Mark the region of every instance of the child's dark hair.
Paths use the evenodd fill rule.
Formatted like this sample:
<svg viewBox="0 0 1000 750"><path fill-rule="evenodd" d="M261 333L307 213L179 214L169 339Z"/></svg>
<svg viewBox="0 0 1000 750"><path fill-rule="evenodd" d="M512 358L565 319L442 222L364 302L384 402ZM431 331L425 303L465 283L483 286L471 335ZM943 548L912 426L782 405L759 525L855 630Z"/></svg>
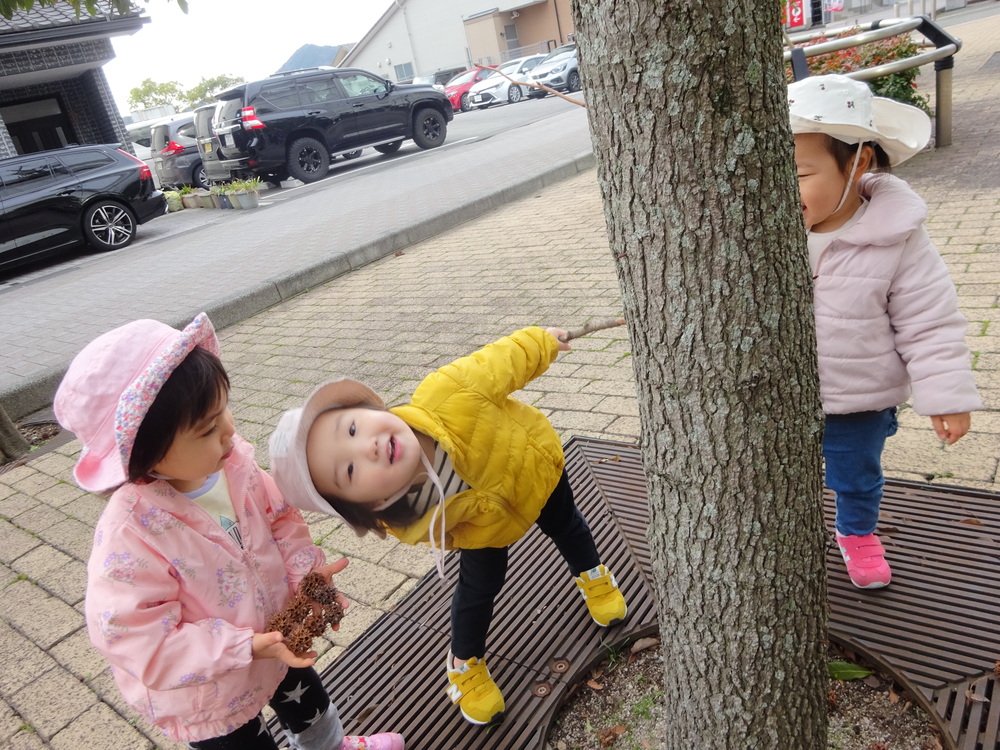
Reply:
<svg viewBox="0 0 1000 750"><path fill-rule="evenodd" d="M181 362L162 386L137 431L128 466L128 480L134 482L147 476L165 456L178 433L195 425L223 400L230 388L229 378L219 358L202 347L195 347Z"/></svg>
<svg viewBox="0 0 1000 750"><path fill-rule="evenodd" d="M420 514L416 512L405 496L386 508L378 511L373 511L360 504L347 502L333 495L320 493L321 497L346 521L356 527L375 531L384 530L388 527L402 528L408 525L420 518ZM417 490L420 485L410 489Z"/></svg>
<svg viewBox="0 0 1000 750"><path fill-rule="evenodd" d="M828 136L830 151L842 172L849 170L856 156L859 147L858 144L849 144ZM891 173L891 168L889 156L880 145L872 141L863 144L872 148L874 155L869 171L884 173Z"/></svg>

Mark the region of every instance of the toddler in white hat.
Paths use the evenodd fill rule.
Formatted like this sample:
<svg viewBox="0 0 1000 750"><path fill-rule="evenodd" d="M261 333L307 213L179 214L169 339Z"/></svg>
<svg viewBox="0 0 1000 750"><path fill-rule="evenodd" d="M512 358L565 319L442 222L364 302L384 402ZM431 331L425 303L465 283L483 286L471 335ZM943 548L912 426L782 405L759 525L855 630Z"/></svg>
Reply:
<svg viewBox="0 0 1000 750"><path fill-rule="evenodd" d="M826 420L823 442L826 484L836 493L836 538L852 582L858 588L879 588L890 584L891 572L876 532L883 485L881 458L886 439L897 432L896 409L911 396L915 412L929 416L938 438L952 445L970 430L970 412L983 407L971 372L969 351L964 342L967 321L958 309L956 292L948 271L924 227L928 207L904 182L888 173L890 168L918 154L930 140L930 119L918 108L873 95L867 84L842 75L814 76L788 85L788 95L803 216L813 277L820 388Z"/></svg>
<svg viewBox="0 0 1000 750"><path fill-rule="evenodd" d="M286 608L301 580L314 570L327 579L348 565L346 558L327 565L298 510L287 504L269 476L257 467L252 447L237 435L228 405L229 379L218 357L218 342L209 318L202 313L181 331L154 320L133 321L98 337L74 357L53 404L58 420L84 443L74 475L81 488L96 492L114 491L97 525L88 571L86 618L91 641L110 662L118 687L129 704L172 739L203 750L276 748L261 713L265 705L273 707L293 747L317 750L404 750L403 737L393 733L345 738L340 718L314 668L315 651L296 656L285 644L280 632L266 632L267 619Z"/></svg>

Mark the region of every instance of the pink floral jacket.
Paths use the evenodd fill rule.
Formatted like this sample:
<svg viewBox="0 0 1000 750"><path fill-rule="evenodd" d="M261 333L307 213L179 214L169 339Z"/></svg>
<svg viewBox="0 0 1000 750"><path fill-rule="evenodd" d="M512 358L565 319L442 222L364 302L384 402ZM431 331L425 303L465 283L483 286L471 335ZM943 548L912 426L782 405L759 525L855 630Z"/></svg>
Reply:
<svg viewBox="0 0 1000 750"><path fill-rule="evenodd" d="M814 284L814 307L818 348L818 362L823 410L830 415L884 409L904 403L912 391L915 412L928 416L967 412L983 408L970 366L970 352L964 341L967 321L958 308L956 290L943 261L924 227L927 205L903 180L886 174L868 174L861 178L860 190L870 203L861 220L831 242L819 256Z"/></svg>
<svg viewBox="0 0 1000 750"><path fill-rule="evenodd" d="M172 739L188 742L224 735L253 718L272 696L287 668L277 659L251 660L251 640L272 614L284 608L302 577L325 561L322 551L314 546L300 512L286 504L270 477L256 465L252 446L238 437L225 470L244 545L242 549L203 509L160 479L149 484L125 484L113 494L97 525L88 571L86 615L91 641L107 658L124 699Z"/></svg>

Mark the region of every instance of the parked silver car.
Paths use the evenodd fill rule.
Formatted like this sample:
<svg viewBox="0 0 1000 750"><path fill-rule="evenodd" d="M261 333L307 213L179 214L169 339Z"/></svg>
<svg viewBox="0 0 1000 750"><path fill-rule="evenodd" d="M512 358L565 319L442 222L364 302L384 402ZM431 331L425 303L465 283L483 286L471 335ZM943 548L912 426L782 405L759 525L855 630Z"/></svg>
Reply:
<svg viewBox="0 0 1000 750"><path fill-rule="evenodd" d="M542 60L536 66L528 77L528 81L544 85L557 91L575 92L581 88L581 80L578 68L577 49L575 42L555 48ZM531 88L528 93L528 97L537 98L545 97L548 92L542 89Z"/></svg>

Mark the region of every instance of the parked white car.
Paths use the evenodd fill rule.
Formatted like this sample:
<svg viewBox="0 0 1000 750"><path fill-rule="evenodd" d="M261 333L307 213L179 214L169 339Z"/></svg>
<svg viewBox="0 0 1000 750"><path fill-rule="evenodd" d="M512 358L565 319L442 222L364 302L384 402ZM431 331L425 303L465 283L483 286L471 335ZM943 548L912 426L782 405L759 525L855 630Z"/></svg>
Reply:
<svg viewBox="0 0 1000 750"><path fill-rule="evenodd" d="M484 108L503 102L515 103L521 100L526 92L524 87L518 85L499 73L495 71L473 85L469 92L470 96L469 103L472 108ZM527 81L528 74L546 55L536 54L509 61L498 66L498 70L516 81Z"/></svg>

